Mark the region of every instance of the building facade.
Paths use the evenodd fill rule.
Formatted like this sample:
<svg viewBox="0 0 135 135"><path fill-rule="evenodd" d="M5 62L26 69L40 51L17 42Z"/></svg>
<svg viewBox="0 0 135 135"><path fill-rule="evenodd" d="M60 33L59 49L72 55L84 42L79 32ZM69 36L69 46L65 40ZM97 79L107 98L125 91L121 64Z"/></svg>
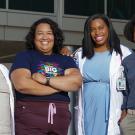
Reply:
<svg viewBox="0 0 135 135"><path fill-rule="evenodd" d="M93 14L98 13L103 13L108 15L112 20L115 29L121 39L121 43L131 48L135 48L134 45L126 40L123 35L123 29L125 24L132 16L135 12L135 1L133 0L101 0L103 1L97 0L42 0L0 0L0 63L12 63L13 60L16 53L17 52L25 49L24 40L26 34L29 28L34 21L43 17L48 17L58 22L59 25L62 29L64 33L65 38L64 45L69 47L73 51L81 45L83 34L84 23L87 17ZM73 128L74 123L72 123L69 131L69 135L75 135ZM74 103L72 101L71 105ZM73 97L73 95L70 96Z"/></svg>
<svg viewBox="0 0 135 135"><path fill-rule="evenodd" d="M65 37L65 41L64 44L68 46L72 46L72 48L76 48L81 45L82 38L83 34L83 30L84 24L86 17L96 13L104 13L108 15L112 20L114 26L117 32L121 39L121 42L127 46L134 48L132 44L127 42L123 36L123 28L128 19L135 13L135 1L133 0L127 1L129 0L102 0L104 1L96 0L41 0L25 0L21 1L17 0L0 0L0 62L12 62L13 59L15 54L19 51L23 49L24 49L24 39L30 25L36 20L43 17L48 17L58 22L59 26L61 27L64 32Z"/></svg>

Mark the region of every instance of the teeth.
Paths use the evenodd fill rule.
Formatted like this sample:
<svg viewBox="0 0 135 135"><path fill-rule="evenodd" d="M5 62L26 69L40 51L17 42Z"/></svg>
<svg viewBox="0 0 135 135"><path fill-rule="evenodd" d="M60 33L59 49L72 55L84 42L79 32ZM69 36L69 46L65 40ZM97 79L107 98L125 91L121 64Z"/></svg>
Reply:
<svg viewBox="0 0 135 135"><path fill-rule="evenodd" d="M96 37L97 42L98 41L100 41L104 38L102 37Z"/></svg>
<svg viewBox="0 0 135 135"><path fill-rule="evenodd" d="M41 43L45 45L49 43L47 41L43 41L45 42L43 42Z"/></svg>

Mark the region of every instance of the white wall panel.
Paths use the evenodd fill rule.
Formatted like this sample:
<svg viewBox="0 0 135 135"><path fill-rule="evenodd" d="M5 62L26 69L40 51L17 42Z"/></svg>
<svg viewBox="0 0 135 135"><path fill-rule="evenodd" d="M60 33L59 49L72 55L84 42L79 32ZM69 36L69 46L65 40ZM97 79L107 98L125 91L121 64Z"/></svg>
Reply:
<svg viewBox="0 0 135 135"><path fill-rule="evenodd" d="M56 17L54 16L45 16L45 14L37 14L23 13L17 12L19 13L13 12L9 12L8 15L8 26L15 26L26 27L30 27L34 21L38 20L39 19L44 17L48 17L54 20L56 20Z"/></svg>
<svg viewBox="0 0 135 135"><path fill-rule="evenodd" d="M1 11L0 14L0 25L7 25L7 12Z"/></svg>

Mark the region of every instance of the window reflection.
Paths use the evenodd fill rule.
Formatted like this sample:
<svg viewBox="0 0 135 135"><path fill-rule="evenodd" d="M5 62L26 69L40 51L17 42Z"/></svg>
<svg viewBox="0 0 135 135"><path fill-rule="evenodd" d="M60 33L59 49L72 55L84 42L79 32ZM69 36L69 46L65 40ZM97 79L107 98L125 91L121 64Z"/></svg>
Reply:
<svg viewBox="0 0 135 135"><path fill-rule="evenodd" d="M0 0L0 8L6 8L6 0Z"/></svg>
<svg viewBox="0 0 135 135"><path fill-rule="evenodd" d="M103 13L104 11L104 1L96 0L92 1L94 0L65 0L64 3L64 13L67 14L72 15L76 15L89 16L96 13Z"/></svg>
<svg viewBox="0 0 135 135"><path fill-rule="evenodd" d="M133 0L109 0L107 4L107 6L108 16L115 19L127 19L131 18L131 17L135 12L135 1Z"/></svg>
<svg viewBox="0 0 135 135"><path fill-rule="evenodd" d="M9 9L21 10L30 11L45 12L54 13L54 0L9 0Z"/></svg>

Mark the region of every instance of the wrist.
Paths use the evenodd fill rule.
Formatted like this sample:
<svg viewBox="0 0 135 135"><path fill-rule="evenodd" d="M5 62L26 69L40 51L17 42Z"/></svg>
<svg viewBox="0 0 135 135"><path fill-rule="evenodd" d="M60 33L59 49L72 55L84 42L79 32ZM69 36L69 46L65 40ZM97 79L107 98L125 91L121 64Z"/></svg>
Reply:
<svg viewBox="0 0 135 135"><path fill-rule="evenodd" d="M49 85L50 85L50 78L46 78L46 83L44 84Z"/></svg>

